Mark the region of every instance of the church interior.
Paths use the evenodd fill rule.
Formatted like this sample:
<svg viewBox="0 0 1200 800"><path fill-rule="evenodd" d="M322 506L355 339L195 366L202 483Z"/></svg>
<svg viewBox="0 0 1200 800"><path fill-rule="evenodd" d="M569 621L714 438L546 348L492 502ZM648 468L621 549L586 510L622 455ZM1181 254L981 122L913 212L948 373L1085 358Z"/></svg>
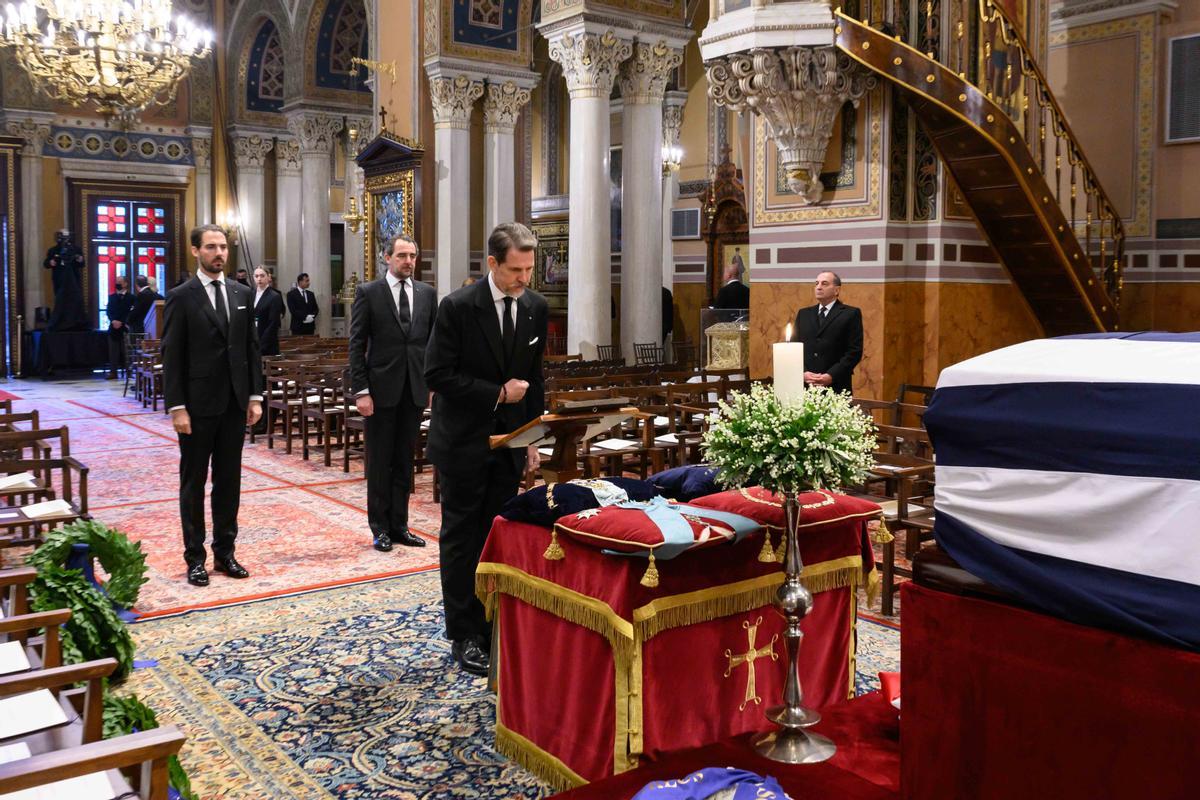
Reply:
<svg viewBox="0 0 1200 800"><path fill-rule="evenodd" d="M338 798L838 798L1191 797L1200 656L1195 520L1200 504L1195 407L1200 395L1200 0L21 0L0 13L0 248L5 376L0 404L0 798ZM434 382L410 456L406 538L381 548L368 483L369 432L353 355L368 287L396 281L393 247L414 246L412 282L436 291L437 317L480 282L492 288L507 355L528 341L545 401L522 429L496 427L492 449L534 448L475 565L473 601L487 614L482 675L469 672L443 629L445 532L460 488L429 446L439 427ZM229 245L210 299L224 333L247 297L262 420L246 420L233 528L248 580L222 563L199 583L181 545L183 447L165 339L188 285L202 286L204 226ZM544 330L505 327L493 232L514 221L534 234L525 296L545 300ZM824 429L844 442L860 430L863 463L840 471L802 456ZM849 312L859 325L850 361L813 362ZM782 416L729 453L739 414ZM282 300L265 339L258 301L274 290ZM411 320L403 277L392 307L407 337ZM815 470L797 479L772 473L774 460ZM191 393L209 391L193 366Z"/></svg>

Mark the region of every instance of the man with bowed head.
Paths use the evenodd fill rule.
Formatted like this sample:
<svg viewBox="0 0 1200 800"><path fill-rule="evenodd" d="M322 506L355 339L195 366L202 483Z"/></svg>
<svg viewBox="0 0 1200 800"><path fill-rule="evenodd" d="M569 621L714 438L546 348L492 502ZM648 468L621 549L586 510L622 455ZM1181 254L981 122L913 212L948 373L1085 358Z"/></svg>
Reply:
<svg viewBox="0 0 1200 800"><path fill-rule="evenodd" d="M452 656L465 671L484 676L489 668L490 630L474 590L475 570L492 521L506 500L515 495L524 470L538 466L537 448L490 450L489 435L510 433L544 412L542 362L547 333L547 302L529 288L537 240L528 228L518 223L502 223L495 228L488 239L488 276L472 285L458 289L442 299L426 354L425 377L434 397L427 450L441 481L442 525L439 541L446 633L452 644Z"/></svg>

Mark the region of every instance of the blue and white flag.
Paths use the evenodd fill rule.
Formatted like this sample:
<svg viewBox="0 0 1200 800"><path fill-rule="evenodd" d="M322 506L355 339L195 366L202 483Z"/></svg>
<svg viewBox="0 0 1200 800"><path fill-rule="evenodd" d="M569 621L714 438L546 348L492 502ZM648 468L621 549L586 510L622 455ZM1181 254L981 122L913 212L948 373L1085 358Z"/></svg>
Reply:
<svg viewBox="0 0 1200 800"><path fill-rule="evenodd" d="M968 571L1056 615L1079 623L1153 637L1177 646L1200 650L1200 334L1095 335L1031 341L978 356L944 370L924 420L936 451L935 538Z"/></svg>

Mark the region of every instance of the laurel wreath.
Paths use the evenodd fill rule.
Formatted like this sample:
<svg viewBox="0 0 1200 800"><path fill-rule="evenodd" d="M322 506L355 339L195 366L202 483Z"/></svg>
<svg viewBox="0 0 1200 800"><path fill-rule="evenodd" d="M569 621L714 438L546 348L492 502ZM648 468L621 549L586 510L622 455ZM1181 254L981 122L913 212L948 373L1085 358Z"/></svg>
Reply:
<svg viewBox="0 0 1200 800"><path fill-rule="evenodd" d="M141 585L147 582L145 557L140 542L133 542L124 534L93 520L80 520L44 534L44 543L28 557L27 562L41 572L49 565L61 567L65 565L74 544L86 544L109 578L102 588L113 602L125 608L130 608L136 603Z"/></svg>

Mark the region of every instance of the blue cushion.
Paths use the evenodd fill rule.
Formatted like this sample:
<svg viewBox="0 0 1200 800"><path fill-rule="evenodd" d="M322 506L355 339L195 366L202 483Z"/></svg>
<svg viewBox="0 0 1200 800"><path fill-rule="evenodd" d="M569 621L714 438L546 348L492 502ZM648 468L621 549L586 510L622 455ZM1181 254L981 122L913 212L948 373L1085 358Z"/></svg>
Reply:
<svg viewBox="0 0 1200 800"><path fill-rule="evenodd" d="M499 514L506 519L551 527L561 517L589 509L601 507L594 491L585 484L596 482L608 484L624 491L632 501L646 501L659 494L654 485L646 481L621 477L610 477L601 479L541 485L509 499ZM551 497L546 497L549 488Z"/></svg>
<svg viewBox="0 0 1200 800"><path fill-rule="evenodd" d="M723 487L718 483L719 469L702 465L686 465L665 470L649 477L648 481L654 485L662 495L681 502L687 502L693 499L722 491Z"/></svg>

